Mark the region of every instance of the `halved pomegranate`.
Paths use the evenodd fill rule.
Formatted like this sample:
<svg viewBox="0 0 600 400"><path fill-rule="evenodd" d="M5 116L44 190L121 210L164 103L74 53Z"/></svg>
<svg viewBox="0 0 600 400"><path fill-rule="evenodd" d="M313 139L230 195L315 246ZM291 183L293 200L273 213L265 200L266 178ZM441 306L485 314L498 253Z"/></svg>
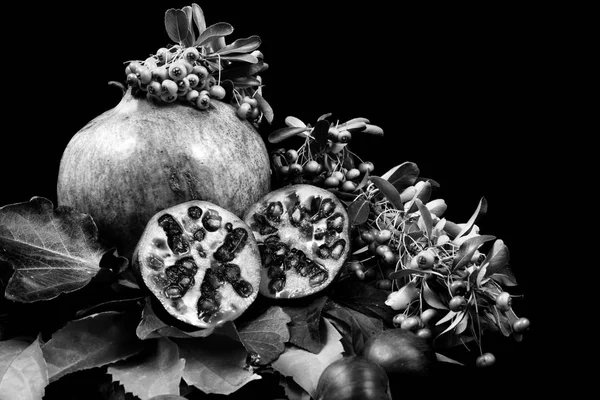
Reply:
<svg viewBox="0 0 600 400"><path fill-rule="evenodd" d="M299 184L285 187L269 193L247 210L243 219L251 228L258 243L262 260L262 275L259 292L266 297L275 298L295 298L307 296L322 290L331 283L344 263L349 251L349 217L343 205L331 191L311 185Z"/></svg>
<svg viewBox="0 0 600 400"><path fill-rule="evenodd" d="M246 310L257 296L261 273L261 261L257 244L248 226L234 214L210 202L195 200L182 203L158 212L149 221L134 252L133 259L134 268L150 291L160 302L169 314L181 321L200 328L214 327L236 318Z"/></svg>

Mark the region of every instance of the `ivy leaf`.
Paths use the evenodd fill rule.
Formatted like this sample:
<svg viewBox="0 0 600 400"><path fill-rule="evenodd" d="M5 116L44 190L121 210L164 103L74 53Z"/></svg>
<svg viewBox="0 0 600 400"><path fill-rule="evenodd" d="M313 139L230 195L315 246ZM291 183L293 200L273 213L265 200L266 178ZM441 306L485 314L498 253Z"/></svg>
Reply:
<svg viewBox="0 0 600 400"><path fill-rule="evenodd" d="M246 364L247 352L242 343L230 335L212 335L201 339L173 339L178 346L181 357L185 358L186 362L183 374L185 382L196 387L206 393L222 394L227 395L236 391L247 383L260 378L260 376L247 369Z"/></svg>
<svg viewBox="0 0 600 400"><path fill-rule="evenodd" d="M327 296L320 296L310 303L306 305L298 306L284 306L283 310L291 319L291 324L289 325L290 335L289 342L312 353L318 353L323 348L324 344L320 335L321 312L327 300Z"/></svg>
<svg viewBox="0 0 600 400"><path fill-rule="evenodd" d="M373 335L382 331L384 327L381 319L370 317L364 314L338 304L334 302L328 302L323 312L331 321L338 330L348 341L357 355L362 350L366 341Z"/></svg>
<svg viewBox="0 0 600 400"><path fill-rule="evenodd" d="M398 191L391 183L384 179L380 177L376 176L371 176L370 179L390 203L398 210L403 210L403 204Z"/></svg>
<svg viewBox="0 0 600 400"><path fill-rule="evenodd" d="M340 340L342 337L329 320L324 319L325 335L325 344L320 352L316 354L307 351L293 345L286 346L286 350L280 356L277 360L272 363L272 367L277 371L286 377L290 377L315 399L315 392L319 378L326 367L333 362L343 357L343 346Z"/></svg>
<svg viewBox="0 0 600 400"><path fill-rule="evenodd" d="M259 315L249 320L239 318L236 322L236 326L240 338L247 350L260 354L259 365L265 365L270 363L274 360L284 351L284 343L289 342L290 334L287 325L291 320L289 316L278 306L271 306Z"/></svg>
<svg viewBox="0 0 600 400"><path fill-rule="evenodd" d="M176 344L166 338L160 338L155 341L155 346L152 353L144 354L145 357L137 357L116 363L108 367L107 373L113 376L113 381L117 381L124 386L125 390L129 392L143 400L147 400L159 395L179 395L179 387L183 372L185 360L179 357L179 352Z"/></svg>
<svg viewBox="0 0 600 400"><path fill-rule="evenodd" d="M8 262L15 271L7 285L5 294L8 299L21 302L30 302L54 299L62 293L73 292L87 285L101 270L101 260L108 251L99 241L97 228L91 217L68 207L61 206L55 209L51 201L42 197L34 197L28 202L13 204L0 208L0 261Z"/></svg>
<svg viewBox="0 0 600 400"><path fill-rule="evenodd" d="M214 40L229 35L233 32L233 26L227 23L223 22L219 22L208 27L202 32L196 41L195 45L198 46L205 45Z"/></svg>
<svg viewBox="0 0 600 400"><path fill-rule="evenodd" d="M370 211L370 203L362 197L357 197L347 208L349 219L351 225L360 225L367 222Z"/></svg>
<svg viewBox="0 0 600 400"><path fill-rule="evenodd" d="M184 42L190 33L188 18L185 11L178 9L171 8L166 11L164 20L165 28L170 39L175 42L180 44L184 44ZM189 45L185 44L186 48Z"/></svg>
<svg viewBox="0 0 600 400"><path fill-rule="evenodd" d="M473 255L478 248L484 243L491 240L495 240L495 237L491 235L479 235L470 238L463 242L460 246L453 260L453 269L458 269L464 266L469 263Z"/></svg>
<svg viewBox="0 0 600 400"><path fill-rule="evenodd" d="M132 313L104 312L70 322L64 327L53 334L51 339L42 346L43 355L47 363L49 380L52 382L69 373L101 366L125 359L140 352L143 348L143 342L138 339L135 334L135 324L139 316Z"/></svg>
<svg viewBox="0 0 600 400"><path fill-rule="evenodd" d="M0 397L3 399L13 399L32 400L41 399L44 394L45 388L48 384L48 374L46 365L38 339L30 343L24 341L13 339L4 341L0 341Z"/></svg>

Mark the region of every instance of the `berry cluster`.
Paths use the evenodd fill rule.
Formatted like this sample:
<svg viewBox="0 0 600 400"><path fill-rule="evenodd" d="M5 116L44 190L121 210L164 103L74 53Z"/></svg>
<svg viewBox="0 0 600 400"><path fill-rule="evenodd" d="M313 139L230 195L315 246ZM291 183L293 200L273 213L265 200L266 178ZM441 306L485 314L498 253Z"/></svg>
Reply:
<svg viewBox="0 0 600 400"><path fill-rule="evenodd" d="M255 94L260 93L260 87L248 87L238 88L232 87L232 96L228 95L227 91L220 81L220 69L215 72L214 63L209 63L201 52L203 48L191 47L184 48L179 45L174 45L170 48L162 47L153 55L142 61L132 61L125 68L126 80L127 84L144 92L149 100L168 103L179 101L186 102L202 110L209 109L212 99L224 101L228 96L233 104L237 106L237 114L240 118L255 121L260 120L261 114ZM252 54L258 59L262 59L262 53L256 49ZM256 77L259 82L261 77Z"/></svg>
<svg viewBox="0 0 600 400"><path fill-rule="evenodd" d="M272 161L274 173L284 184L291 183L307 183L317 186L348 193L355 192L366 183L367 178L374 168L373 162L363 160L350 150L348 146L352 138L353 133L360 132L383 134L381 128L370 124L366 118L356 118L347 122L334 124L326 121L327 115L321 117L315 126L306 125L296 118L292 117L285 118L287 127L274 132L269 137L270 143L276 143L288 137L298 135L303 136L305 140L299 148L278 148L272 152Z"/></svg>

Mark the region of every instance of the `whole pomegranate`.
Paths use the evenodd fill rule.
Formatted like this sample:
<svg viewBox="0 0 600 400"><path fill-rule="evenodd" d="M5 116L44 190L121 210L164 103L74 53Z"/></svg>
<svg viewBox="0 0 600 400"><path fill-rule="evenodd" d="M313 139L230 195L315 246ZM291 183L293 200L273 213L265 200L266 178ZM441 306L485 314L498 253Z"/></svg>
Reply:
<svg viewBox="0 0 600 400"><path fill-rule="evenodd" d="M316 293L326 288L333 281L345 262L350 250L349 239L349 217L343 205L332 192L316 186L304 184L298 184L284 187L269 193L256 203L249 207L243 219L251 229L259 245L263 265L260 292L263 296L274 298L300 298Z"/></svg>
<svg viewBox="0 0 600 400"><path fill-rule="evenodd" d="M212 202L240 216L246 208L269 191L271 181L269 159L265 144L250 122L240 119L232 105L219 101L211 101L209 109L201 110L181 102L159 103L134 96L129 89L118 105L95 118L79 131L67 145L60 163L57 188L57 200L59 205L71 206L92 216L103 239L118 249L122 255L129 258L148 220L160 210L190 200L202 200Z"/></svg>
<svg viewBox="0 0 600 400"><path fill-rule="evenodd" d="M132 263L134 270L145 286L171 316L191 326L202 328L214 327L236 318L250 306L257 296L261 275L261 265L258 247L249 227L239 218L230 212L210 202L194 200L176 205L159 212L150 219L134 252Z"/></svg>

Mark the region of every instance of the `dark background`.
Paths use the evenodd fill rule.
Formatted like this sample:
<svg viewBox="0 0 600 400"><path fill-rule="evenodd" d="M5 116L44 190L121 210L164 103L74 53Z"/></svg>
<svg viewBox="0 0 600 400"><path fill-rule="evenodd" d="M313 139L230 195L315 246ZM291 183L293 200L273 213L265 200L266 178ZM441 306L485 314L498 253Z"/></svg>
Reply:
<svg viewBox="0 0 600 400"><path fill-rule="evenodd" d="M512 267L524 297L516 302L517 313L532 319L532 328L523 342L502 344L497 373L513 382L528 383L539 365L533 350L543 338L542 310L548 306L539 277L556 262L539 245L539 236L548 234L539 225L544 218L539 205L548 200L548 187L543 184L550 168L545 105L549 90L544 52L553 37L547 28L543 10L496 6L453 8L426 6L420 9L379 1L325 7L325 2L210 2L197 2L203 8L208 24L222 21L231 23L235 30L230 40L257 34L263 39L261 49L271 69L263 73L264 95L275 110L273 129L283 126L283 119L290 114L313 124L320 115L330 112L341 121L354 117L365 117L385 130L384 138L355 137L351 147L362 157L374 162L378 175L406 160L417 163L423 176L436 180L441 186L438 196L444 198L449 206L446 217L459 223L468 220L483 195L489 203L489 213L477 223L483 232L503 239L511 251ZM4 33L2 92L5 100L0 158L0 205L29 200L33 196L44 196L56 203L55 185L61 154L71 137L90 120L118 103L121 91L106 84L112 80L124 81L125 61L145 58L170 41L163 27L165 9L192 4L184 1L152 2L105 1L72 6L51 4L4 9L5 19L16 23Z"/></svg>

